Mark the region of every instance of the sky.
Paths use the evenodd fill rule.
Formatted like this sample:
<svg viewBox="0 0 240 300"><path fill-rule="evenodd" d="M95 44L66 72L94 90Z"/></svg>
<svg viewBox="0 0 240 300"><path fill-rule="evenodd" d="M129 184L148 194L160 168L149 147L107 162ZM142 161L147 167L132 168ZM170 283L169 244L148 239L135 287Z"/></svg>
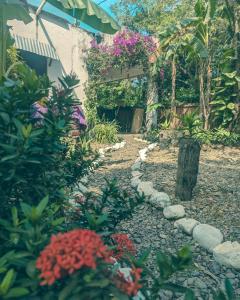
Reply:
<svg viewBox="0 0 240 300"><path fill-rule="evenodd" d="M44 6L44 10L62 17L72 23L74 20L74 19L63 13L49 4L47 4ZM110 8L112 4L113 4L117 1L115 0L93 0L94 2L98 4L100 3L100 6L105 10L111 15L113 16L113 15ZM41 2L41 0L28 0L28 3L33 5L38 6ZM86 25L82 23L80 27L84 28L84 29L92 31L92 32L96 32L96 31L87 25Z"/></svg>

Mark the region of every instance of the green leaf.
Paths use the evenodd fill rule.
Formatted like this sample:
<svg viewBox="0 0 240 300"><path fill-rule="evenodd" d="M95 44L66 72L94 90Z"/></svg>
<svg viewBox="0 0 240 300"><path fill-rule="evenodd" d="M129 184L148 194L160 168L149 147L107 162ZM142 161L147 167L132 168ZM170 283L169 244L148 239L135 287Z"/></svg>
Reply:
<svg viewBox="0 0 240 300"><path fill-rule="evenodd" d="M5 297L5 299L10 299L17 298L28 295L29 294L29 290L25 288L21 287L15 287L14 289L13 287Z"/></svg>
<svg viewBox="0 0 240 300"><path fill-rule="evenodd" d="M235 77L237 73L237 71L233 71L235 72L228 73L224 73L222 74L229 78L231 79Z"/></svg>
<svg viewBox="0 0 240 300"><path fill-rule="evenodd" d="M235 104L233 103L228 103L227 106L228 109L233 110L235 109Z"/></svg>
<svg viewBox="0 0 240 300"><path fill-rule="evenodd" d="M21 203L20 204L21 208L23 213L24 213L25 217L27 217L27 218L31 215L32 209L33 208L29 205L23 202Z"/></svg>
<svg viewBox="0 0 240 300"><path fill-rule="evenodd" d="M18 213L17 209L15 206L11 208L12 218L13 224L15 227L19 224Z"/></svg>
<svg viewBox="0 0 240 300"><path fill-rule="evenodd" d="M213 18L215 15L218 2L217 0L209 0L209 12L210 18Z"/></svg>
<svg viewBox="0 0 240 300"><path fill-rule="evenodd" d="M198 0L195 5L194 10L195 8L195 13L197 17L205 18L206 14L206 10L204 4L205 3L201 0Z"/></svg>
<svg viewBox="0 0 240 300"><path fill-rule="evenodd" d="M9 155L2 158L1 161L1 162L5 162L6 161L16 159L14 158L18 157L18 154L12 154L14 155Z"/></svg>
<svg viewBox="0 0 240 300"><path fill-rule="evenodd" d="M36 276L37 272L36 265L36 261L34 260L32 260L28 262L26 266L26 271L27 275L31 278L34 278Z"/></svg>
<svg viewBox="0 0 240 300"><path fill-rule="evenodd" d="M41 216L44 210L47 206L49 200L49 196L45 196L47 197L43 198L36 208L36 209L38 216Z"/></svg>
<svg viewBox="0 0 240 300"><path fill-rule="evenodd" d="M15 276L15 271L12 269L10 269L5 276L2 281L0 287L0 292L2 295L6 295L12 284Z"/></svg>
<svg viewBox="0 0 240 300"><path fill-rule="evenodd" d="M61 224L65 221L65 217L60 217L62 218L59 218L55 220L53 220L51 224L53 225L51 226L57 226Z"/></svg>
<svg viewBox="0 0 240 300"><path fill-rule="evenodd" d="M108 220L108 214L103 214L99 216L96 221L96 225L100 225L106 221Z"/></svg>
<svg viewBox="0 0 240 300"><path fill-rule="evenodd" d="M180 258L187 259L191 258L191 252L190 247L186 246L182 248L178 251L178 255Z"/></svg>
<svg viewBox="0 0 240 300"><path fill-rule="evenodd" d="M2 113L1 111L0 116L4 121L7 125L8 124L10 120L9 115L7 113L3 112Z"/></svg>
<svg viewBox="0 0 240 300"><path fill-rule="evenodd" d="M93 281L87 284L87 286L91 287L95 287L104 288L110 284L110 281L108 279L104 278L105 279L101 279Z"/></svg>
<svg viewBox="0 0 240 300"><path fill-rule="evenodd" d="M62 289L58 296L58 299L61 300L67 300L78 284L79 283L75 280L71 281L67 286L66 284L66 287Z"/></svg>
<svg viewBox="0 0 240 300"><path fill-rule="evenodd" d="M235 293L232 285L229 279L226 279L225 282L225 287L226 293L229 299L230 300L234 300L236 296L235 297Z"/></svg>
<svg viewBox="0 0 240 300"><path fill-rule="evenodd" d="M173 269L171 263L171 261L169 257L163 253L162 254L161 252L157 254L157 264L162 278L165 279L169 278L169 276L173 273Z"/></svg>

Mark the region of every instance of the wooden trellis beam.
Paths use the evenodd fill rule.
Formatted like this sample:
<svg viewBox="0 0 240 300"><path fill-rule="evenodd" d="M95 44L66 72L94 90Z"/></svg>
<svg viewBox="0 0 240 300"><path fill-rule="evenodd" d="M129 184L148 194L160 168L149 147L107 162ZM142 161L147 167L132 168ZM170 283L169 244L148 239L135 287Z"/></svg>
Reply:
<svg viewBox="0 0 240 300"><path fill-rule="evenodd" d="M120 69L114 69L114 68L108 71L109 72L105 75L103 75L103 82L107 82L120 81L120 80L136 78L145 74L144 68L141 66L133 66L135 67Z"/></svg>

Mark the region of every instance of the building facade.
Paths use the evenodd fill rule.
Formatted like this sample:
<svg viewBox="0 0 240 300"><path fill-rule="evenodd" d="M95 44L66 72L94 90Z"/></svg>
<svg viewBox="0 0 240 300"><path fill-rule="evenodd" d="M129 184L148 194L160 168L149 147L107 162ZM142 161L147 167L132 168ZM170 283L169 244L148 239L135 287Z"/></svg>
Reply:
<svg viewBox="0 0 240 300"><path fill-rule="evenodd" d="M15 46L19 51L21 56L29 66L36 70L37 74L47 74L50 80L57 84L59 84L58 78L71 73L75 73L80 80L80 85L75 88L76 96L84 103L85 96L84 89L88 78L88 74L86 66L86 61L87 51L90 47L90 43L93 38L92 33L71 24L64 19L46 12L42 11L39 17L36 18L34 7L30 6L29 7L30 14L32 18L32 22L25 24L21 21L13 20L8 23L11 29L11 33L15 40Z"/></svg>

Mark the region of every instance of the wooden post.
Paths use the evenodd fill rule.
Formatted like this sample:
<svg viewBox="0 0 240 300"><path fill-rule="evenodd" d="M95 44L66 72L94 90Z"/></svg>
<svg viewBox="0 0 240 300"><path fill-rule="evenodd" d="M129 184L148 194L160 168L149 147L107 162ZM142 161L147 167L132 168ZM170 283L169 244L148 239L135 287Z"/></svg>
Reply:
<svg viewBox="0 0 240 300"><path fill-rule="evenodd" d="M175 195L181 199L179 200L186 201L190 201L192 198L192 192L197 182L197 179L199 167L199 162L200 152L201 148L199 142L194 139L190 137L188 138L185 137L180 139L179 147L178 164L177 177Z"/></svg>
<svg viewBox="0 0 240 300"><path fill-rule="evenodd" d="M131 129L131 133L139 133L141 129L143 121L144 113L144 109L138 108L137 107L134 111L133 119Z"/></svg>

